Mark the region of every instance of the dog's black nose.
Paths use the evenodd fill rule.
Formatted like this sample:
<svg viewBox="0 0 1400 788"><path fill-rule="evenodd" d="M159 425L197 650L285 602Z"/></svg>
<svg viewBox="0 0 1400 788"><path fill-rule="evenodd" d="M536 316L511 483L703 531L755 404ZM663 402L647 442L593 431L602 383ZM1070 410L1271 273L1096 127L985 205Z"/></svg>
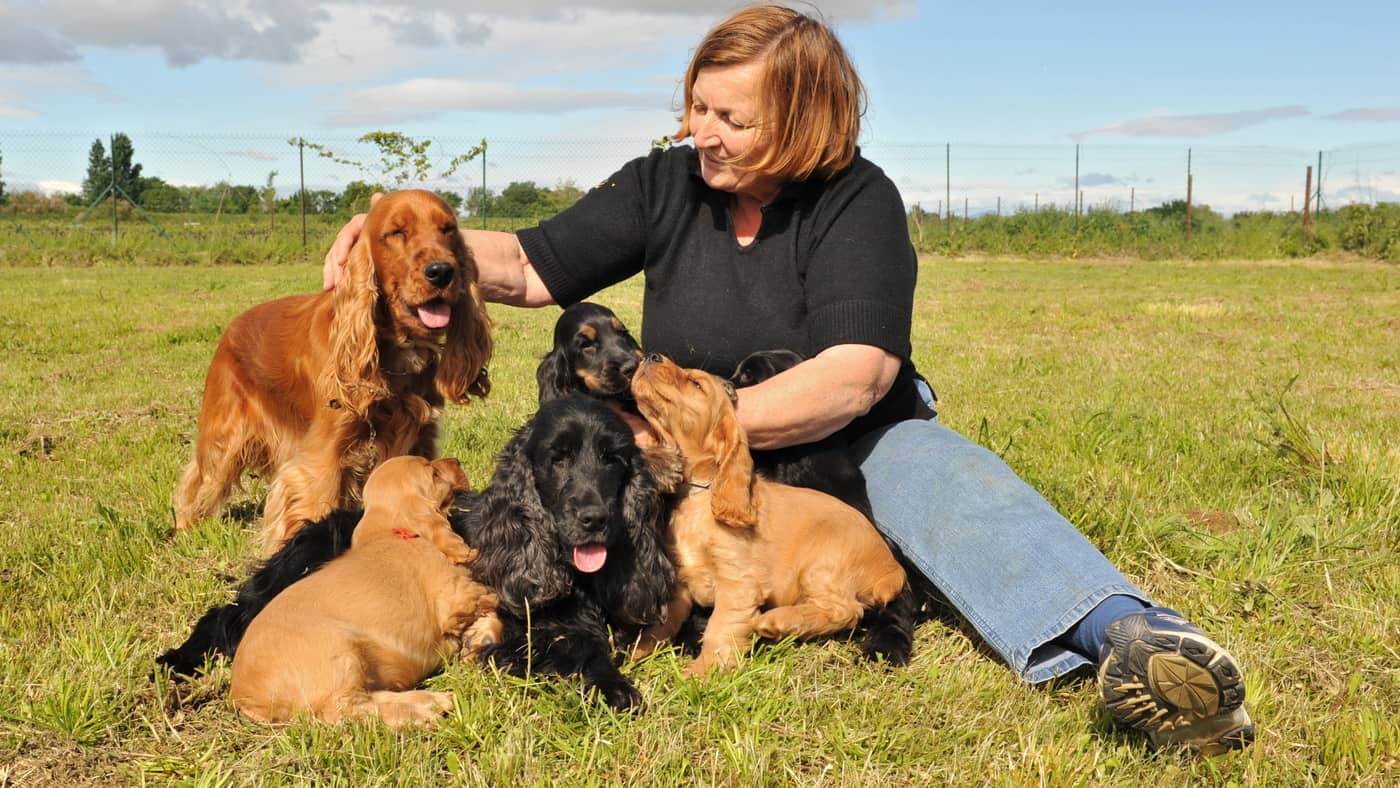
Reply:
<svg viewBox="0 0 1400 788"><path fill-rule="evenodd" d="M423 274L429 283L436 287L443 287L450 283L453 277L455 269L452 263L441 261L435 261L427 264L423 269Z"/></svg>
<svg viewBox="0 0 1400 788"><path fill-rule="evenodd" d="M584 505L576 508L574 515L579 525L588 532L595 532L600 531L606 526L608 515L606 508L594 505Z"/></svg>
<svg viewBox="0 0 1400 788"><path fill-rule="evenodd" d="M663 356L658 353L653 352L646 355L646 361L649 363L659 363L663 360Z"/></svg>

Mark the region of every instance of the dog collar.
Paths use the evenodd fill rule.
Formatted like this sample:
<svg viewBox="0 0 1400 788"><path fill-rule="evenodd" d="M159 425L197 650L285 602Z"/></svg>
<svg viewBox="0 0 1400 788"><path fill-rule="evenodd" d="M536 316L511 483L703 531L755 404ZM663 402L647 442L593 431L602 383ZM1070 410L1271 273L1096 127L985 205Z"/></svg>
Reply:
<svg viewBox="0 0 1400 788"><path fill-rule="evenodd" d="M403 528L392 528L392 533L402 539L407 540L415 539L420 537L419 533Z"/></svg>
<svg viewBox="0 0 1400 788"><path fill-rule="evenodd" d="M695 482L697 481L687 481L681 490L682 498L697 494L701 492L710 490L713 481Z"/></svg>

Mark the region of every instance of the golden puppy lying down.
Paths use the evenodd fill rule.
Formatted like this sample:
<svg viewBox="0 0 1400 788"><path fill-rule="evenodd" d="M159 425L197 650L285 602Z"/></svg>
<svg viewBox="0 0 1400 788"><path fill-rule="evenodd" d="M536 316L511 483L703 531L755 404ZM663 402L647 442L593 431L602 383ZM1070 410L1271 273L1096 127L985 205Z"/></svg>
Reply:
<svg viewBox="0 0 1400 788"><path fill-rule="evenodd" d="M364 491L365 514L355 529L349 551L278 594L250 624L232 662L231 696L235 706L248 717L265 722L284 722L303 712L332 724L346 718L376 716L392 727L408 723L433 722L453 706L451 693L419 691L411 689L461 651L465 643L477 643L492 634L499 640L495 592L474 581L465 567L476 555L450 527L445 512L457 492L468 489L467 478L455 459L428 460L406 455L385 462L369 475Z"/></svg>
<svg viewBox="0 0 1400 788"><path fill-rule="evenodd" d="M631 387L639 409L663 444L680 449L691 493L677 504L671 518L671 548L678 575L678 592L661 623L644 634L635 652L639 657L676 633L694 604L713 606L699 656L686 672L695 674L735 664L739 650L748 647L754 634L773 639L825 635L856 627L867 609L886 605L905 587L906 574L870 521L853 508L822 492L775 483L754 474L747 440L736 418L733 385L700 370L682 368L654 353L641 362Z"/></svg>

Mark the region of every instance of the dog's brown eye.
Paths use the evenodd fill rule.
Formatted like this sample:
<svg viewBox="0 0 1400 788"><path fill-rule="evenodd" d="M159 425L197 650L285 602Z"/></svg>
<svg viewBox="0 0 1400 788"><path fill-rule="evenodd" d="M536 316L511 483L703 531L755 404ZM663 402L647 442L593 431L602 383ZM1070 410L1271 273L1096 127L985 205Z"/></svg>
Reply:
<svg viewBox="0 0 1400 788"><path fill-rule="evenodd" d="M441 228L441 232L444 234L451 234L456 233L458 229L455 223L444 224Z"/></svg>
<svg viewBox="0 0 1400 788"><path fill-rule="evenodd" d="M407 239L407 232L401 228L387 232L384 237L385 240L396 237L403 239Z"/></svg>

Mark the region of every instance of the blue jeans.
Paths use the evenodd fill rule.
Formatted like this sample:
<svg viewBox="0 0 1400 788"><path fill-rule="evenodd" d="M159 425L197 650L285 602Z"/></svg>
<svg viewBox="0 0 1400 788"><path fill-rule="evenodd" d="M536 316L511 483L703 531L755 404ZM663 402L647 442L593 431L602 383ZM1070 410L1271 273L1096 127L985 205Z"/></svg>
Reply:
<svg viewBox="0 0 1400 788"><path fill-rule="evenodd" d="M1153 603L1129 581L1080 532L994 454L932 419L903 421L869 433L855 442L854 453L865 475L877 525L926 576L1001 658L1026 681L1042 683L1090 662L1085 656L1050 641L1068 630L1108 595L1121 594Z"/></svg>

